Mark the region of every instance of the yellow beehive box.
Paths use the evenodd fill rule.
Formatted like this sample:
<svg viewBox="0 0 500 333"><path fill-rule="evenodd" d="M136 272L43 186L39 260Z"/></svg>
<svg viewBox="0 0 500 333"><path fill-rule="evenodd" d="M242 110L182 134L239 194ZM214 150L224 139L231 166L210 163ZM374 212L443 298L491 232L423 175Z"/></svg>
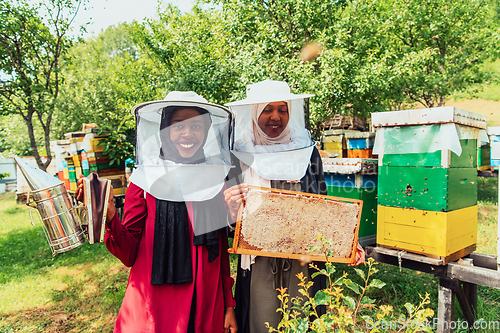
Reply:
<svg viewBox="0 0 500 333"><path fill-rule="evenodd" d="M90 141L91 147L92 147L90 152L103 152L105 147L101 144L100 146L99 144L101 140L105 140L107 139L99 138L93 138L95 139L90 139Z"/></svg>
<svg viewBox="0 0 500 333"><path fill-rule="evenodd" d="M338 151L342 151L342 143L340 142L324 142L324 147L326 151L333 151L337 152Z"/></svg>
<svg viewBox="0 0 500 333"><path fill-rule="evenodd" d="M113 195L116 195L114 196L125 194L127 189L128 184L127 183L127 179L125 173L119 175L105 176L101 177L103 178L112 180L111 181L111 185L113 188Z"/></svg>
<svg viewBox="0 0 500 333"><path fill-rule="evenodd" d="M478 214L477 205L465 208L447 212L432 211L383 206L379 205L377 211L377 244L386 247L404 250L425 255L444 258L446 263L464 256L474 251L477 240L477 218Z"/></svg>

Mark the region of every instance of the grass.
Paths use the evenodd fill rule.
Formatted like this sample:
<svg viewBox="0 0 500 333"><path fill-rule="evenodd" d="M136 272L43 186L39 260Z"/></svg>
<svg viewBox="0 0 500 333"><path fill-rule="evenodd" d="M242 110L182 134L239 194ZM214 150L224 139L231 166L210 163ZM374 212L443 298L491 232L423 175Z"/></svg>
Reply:
<svg viewBox="0 0 500 333"><path fill-rule="evenodd" d="M115 320L124 294L128 273L118 260L108 253L103 244L90 245L87 243L75 249L53 257L40 224L33 226L29 223L28 207L16 204L13 194L2 194L0 198L0 332L112 332Z"/></svg>
<svg viewBox="0 0 500 333"><path fill-rule="evenodd" d="M85 244L75 249L58 255L53 258L40 225L30 226L27 206L16 204L12 194L0 194L0 332L111 332L124 295L129 271L100 244ZM386 282L386 286L367 295L376 300L377 305L387 304L392 305L396 314L407 314L404 304L408 302L417 306L425 292L430 294L431 302L429 306L437 316L438 280L431 275L384 264L377 264L379 271L374 277ZM477 253L496 254L498 178L479 178L478 191L479 204ZM478 286L478 317L488 321L500 319L500 290ZM353 268L339 264L336 269L339 274L346 270L353 279L357 278ZM232 273L236 271L236 257L231 255ZM368 307L361 311L368 315L374 314L372 308ZM463 318L456 302L456 315Z"/></svg>

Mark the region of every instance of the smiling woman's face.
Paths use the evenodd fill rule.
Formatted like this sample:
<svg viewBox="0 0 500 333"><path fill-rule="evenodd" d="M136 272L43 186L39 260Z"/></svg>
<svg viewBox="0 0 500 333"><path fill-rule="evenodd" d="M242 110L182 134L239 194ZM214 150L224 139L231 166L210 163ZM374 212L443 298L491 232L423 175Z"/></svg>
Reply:
<svg viewBox="0 0 500 333"><path fill-rule="evenodd" d="M191 108L187 108L175 111L171 119L170 130L170 139L173 144L179 153L184 158L190 158L195 154L204 142L205 130L205 123L203 118L197 110Z"/></svg>
<svg viewBox="0 0 500 333"><path fill-rule="evenodd" d="M278 102L272 102L267 105L266 106L260 115L258 119L258 125L263 132L268 136L272 138L278 137L283 131L286 127L289 121L289 112L287 103L283 101Z"/></svg>

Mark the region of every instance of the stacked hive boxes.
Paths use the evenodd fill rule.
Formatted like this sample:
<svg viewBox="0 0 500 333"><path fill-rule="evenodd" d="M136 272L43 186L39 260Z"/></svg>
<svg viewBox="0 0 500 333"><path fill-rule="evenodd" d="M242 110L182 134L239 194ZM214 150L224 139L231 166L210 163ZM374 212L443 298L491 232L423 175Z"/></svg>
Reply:
<svg viewBox="0 0 500 333"><path fill-rule="evenodd" d="M347 158L372 158L372 154L373 144L375 136L375 132L352 132L344 134L347 140Z"/></svg>
<svg viewBox="0 0 500 333"><path fill-rule="evenodd" d="M490 157L490 162L491 168L498 169L500 165L500 154L497 152L500 152L500 127L488 127L487 131L490 141L491 152Z"/></svg>
<svg viewBox="0 0 500 333"><path fill-rule="evenodd" d="M376 240L377 223L377 201L376 197L377 193L377 160L371 159L349 158L329 158L324 161L323 168L327 187L328 195L338 197L362 200L363 204L359 232L359 242L362 246L375 244Z"/></svg>
<svg viewBox="0 0 500 333"><path fill-rule="evenodd" d="M333 154L337 154L337 158L347 158L347 144L346 133L361 133L355 130L335 129L332 130L328 130L324 131L321 139L324 150L328 152Z"/></svg>
<svg viewBox="0 0 500 333"><path fill-rule="evenodd" d="M118 195L125 194L127 186L127 181L125 175L125 169L124 160L117 163L111 164L109 156L104 154L104 143L108 135L98 135L98 130L94 129L88 129L84 132L73 132L65 134L66 140L58 140L55 142L62 152L62 164L63 166L62 179L65 183L66 188L72 191L76 191L76 184L81 174L87 177L92 171L102 178L111 179L113 188L113 194Z"/></svg>
<svg viewBox="0 0 500 333"><path fill-rule="evenodd" d="M444 261L454 260L475 250L477 232L477 140L480 129L486 128L486 117L475 114L453 107L442 107L429 109L376 113L372 114L372 125L378 129L374 152L378 154L379 167L378 192L377 243L382 246L410 251L444 259Z"/></svg>

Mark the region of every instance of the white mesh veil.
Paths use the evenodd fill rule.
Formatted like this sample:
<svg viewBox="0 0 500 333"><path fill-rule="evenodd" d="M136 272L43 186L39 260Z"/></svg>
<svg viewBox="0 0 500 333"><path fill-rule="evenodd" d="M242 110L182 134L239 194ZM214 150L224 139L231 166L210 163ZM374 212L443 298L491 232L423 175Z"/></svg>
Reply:
<svg viewBox="0 0 500 333"><path fill-rule="evenodd" d="M304 101L303 96L308 97L312 95L297 95L289 94L288 96L284 95L278 95L273 99L272 97L266 98L266 102L280 101L284 100L278 98L290 98L286 100L291 107L289 111L289 121L288 125L292 141L286 144L280 144L267 146L254 144L254 140L251 115L253 104L240 104L237 102L228 104L235 115L234 153L237 158L250 167L262 178L268 180L296 180L300 179L305 175L315 143L311 138L309 131L305 128L304 113Z"/></svg>
<svg viewBox="0 0 500 333"><path fill-rule="evenodd" d="M232 112L224 107L208 103L200 96L192 92L176 92L168 94L169 100L148 102L135 106L131 111L136 117L136 167L129 180L158 199L173 201L204 201L212 198L221 191L226 176L231 166L229 150L230 145L231 127L233 120ZM186 116L186 110L196 111L195 116ZM187 128L189 133L183 133Z"/></svg>

